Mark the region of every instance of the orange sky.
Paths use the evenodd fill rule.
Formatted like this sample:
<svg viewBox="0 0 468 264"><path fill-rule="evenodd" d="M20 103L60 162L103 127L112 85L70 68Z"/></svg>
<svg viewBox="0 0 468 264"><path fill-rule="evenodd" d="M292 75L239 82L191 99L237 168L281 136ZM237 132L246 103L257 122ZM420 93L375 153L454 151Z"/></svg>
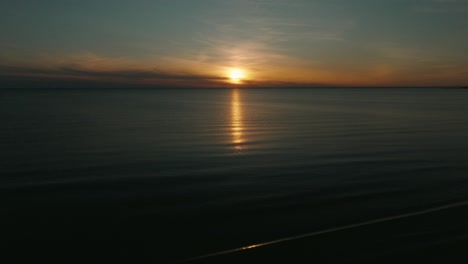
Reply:
<svg viewBox="0 0 468 264"><path fill-rule="evenodd" d="M1 10L7 10L0 24L0 84L13 87L78 84L104 86L183 87L229 87L233 85L246 87L299 86L468 86L468 56L465 49L468 38L468 1L413 0L377 1L314 1L296 0L287 2L278 0L200 1L175 3L170 1L114 3L111 8L107 2L82 1L79 5L59 3L40 4L33 0L20 3L0 4ZM231 69L240 69L245 75L235 82L229 77Z"/></svg>

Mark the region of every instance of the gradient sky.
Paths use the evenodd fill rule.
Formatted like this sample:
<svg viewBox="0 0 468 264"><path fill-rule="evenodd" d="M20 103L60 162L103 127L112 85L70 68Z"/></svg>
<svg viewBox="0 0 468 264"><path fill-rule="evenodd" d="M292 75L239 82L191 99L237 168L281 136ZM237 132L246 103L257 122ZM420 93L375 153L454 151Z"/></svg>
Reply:
<svg viewBox="0 0 468 264"><path fill-rule="evenodd" d="M43 86L89 84L108 86L114 85L220 87L233 84L228 75L229 69L236 68L243 70L246 76L238 85L256 86L351 85L382 86L448 86L468 85L468 0L227 0L155 0L151 1L57 0L1 0L0 5L0 85L16 87L35 85Z"/></svg>

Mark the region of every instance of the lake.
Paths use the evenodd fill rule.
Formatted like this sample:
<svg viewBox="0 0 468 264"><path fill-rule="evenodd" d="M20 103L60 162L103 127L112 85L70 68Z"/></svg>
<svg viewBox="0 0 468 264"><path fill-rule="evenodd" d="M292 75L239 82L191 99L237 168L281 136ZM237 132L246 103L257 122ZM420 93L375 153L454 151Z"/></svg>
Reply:
<svg viewBox="0 0 468 264"><path fill-rule="evenodd" d="M43 245L62 245L62 259L68 259L71 252L94 258L139 259L139 261L169 262L288 237L425 210L468 200L468 90L441 88L380 88L238 89L0 89L1 148L0 176L1 209L2 239L9 242L36 241ZM411 239L415 248L460 244L468 245L468 226L464 223L467 207L416 217L431 227L421 231L413 231L419 224L415 223L399 235ZM90 250L63 247L64 241L82 241ZM392 229L393 234L400 232L389 222L367 234ZM345 255L348 262L364 254L354 249ZM333 241L328 238L328 248L339 245L340 233L335 232ZM366 240L358 235L346 238L349 243L360 243ZM58 252L40 252L44 258L57 257ZM101 252L99 245L113 245ZM315 238L315 247L321 243L319 238ZM374 250L366 250L366 255L372 255ZM307 242L298 242L304 248Z"/></svg>

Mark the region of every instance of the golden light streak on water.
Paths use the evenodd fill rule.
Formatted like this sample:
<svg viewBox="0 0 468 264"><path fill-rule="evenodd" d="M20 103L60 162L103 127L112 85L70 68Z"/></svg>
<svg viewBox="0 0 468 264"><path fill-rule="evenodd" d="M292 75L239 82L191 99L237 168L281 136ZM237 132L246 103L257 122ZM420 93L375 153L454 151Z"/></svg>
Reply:
<svg viewBox="0 0 468 264"><path fill-rule="evenodd" d="M237 152L241 152L244 148L243 144L245 140L244 139L244 128L242 116L242 107L240 97L240 93L238 89L232 89L231 106L231 132L232 138L231 142L234 148Z"/></svg>

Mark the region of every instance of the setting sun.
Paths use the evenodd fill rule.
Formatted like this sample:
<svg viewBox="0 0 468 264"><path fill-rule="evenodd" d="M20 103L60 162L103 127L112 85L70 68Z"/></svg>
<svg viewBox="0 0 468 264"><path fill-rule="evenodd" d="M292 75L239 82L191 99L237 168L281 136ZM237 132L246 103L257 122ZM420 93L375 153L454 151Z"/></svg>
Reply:
<svg viewBox="0 0 468 264"><path fill-rule="evenodd" d="M231 69L229 72L229 78L230 78L232 82L237 83L241 81L245 76L244 72L242 70L235 68L236 69Z"/></svg>

